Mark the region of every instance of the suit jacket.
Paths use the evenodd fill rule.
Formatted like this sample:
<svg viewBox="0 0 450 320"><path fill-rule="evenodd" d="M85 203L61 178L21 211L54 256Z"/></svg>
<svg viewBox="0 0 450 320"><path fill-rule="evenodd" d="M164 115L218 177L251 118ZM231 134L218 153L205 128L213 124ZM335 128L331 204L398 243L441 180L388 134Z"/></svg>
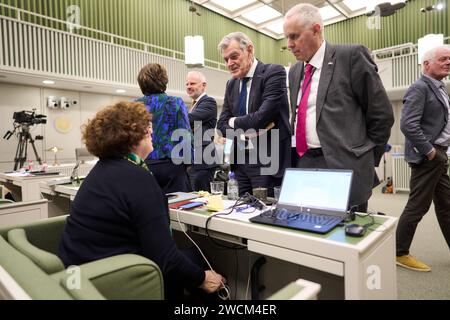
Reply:
<svg viewBox="0 0 450 320"><path fill-rule="evenodd" d="M215 129L217 121L217 104L214 98L204 95L196 104L194 108L188 115L191 128L194 134L194 147L196 151L199 150L204 151L207 146L213 143L213 134L209 141L203 141L203 137L206 131L211 129ZM195 169L204 169L211 168L217 166L216 164L205 164L204 162L201 164L194 164ZM200 132L196 132L199 128L194 127L194 122L200 121L202 126L201 136L199 136ZM212 155L215 156L215 152L213 151Z"/></svg>
<svg viewBox="0 0 450 320"><path fill-rule="evenodd" d="M432 150L434 142L447 124L448 118L448 113L447 106L440 92L428 77L423 76L409 87L403 99L403 105L400 124L401 130L405 136L405 160L410 163L418 164L424 161L427 153Z"/></svg>
<svg viewBox="0 0 450 320"><path fill-rule="evenodd" d="M339 169L350 169L354 171L350 202L351 206L363 203L369 199L374 182L377 181L374 167L378 165L390 135L390 130L394 122L392 106L388 98L377 71L377 67L371 58L366 48L359 45L332 45L327 43L321 72L316 104L316 129L328 168ZM291 127L293 131L297 108L297 99L304 70L302 61L298 61L289 71L290 98L292 114Z"/></svg>
<svg viewBox="0 0 450 320"><path fill-rule="evenodd" d="M274 176L278 178L283 176L285 168L290 166L290 141L291 133L289 123L289 109L287 96L286 79L286 71L281 65L267 64L258 61L249 92L248 114L239 117L239 95L240 83L239 79L231 79L227 82L223 108L217 126L225 137L227 128L233 130L228 124L228 120L233 117L236 117L234 125L236 129L241 129L245 131L249 129L259 130L264 129L272 122L274 126L267 134L268 150L271 151L271 138L273 129L279 129L279 140L277 143L276 151L279 156L279 167L277 172ZM257 145L259 137L252 139L253 144ZM234 152L236 152L236 142L234 145ZM258 159L258 165L262 165Z"/></svg>

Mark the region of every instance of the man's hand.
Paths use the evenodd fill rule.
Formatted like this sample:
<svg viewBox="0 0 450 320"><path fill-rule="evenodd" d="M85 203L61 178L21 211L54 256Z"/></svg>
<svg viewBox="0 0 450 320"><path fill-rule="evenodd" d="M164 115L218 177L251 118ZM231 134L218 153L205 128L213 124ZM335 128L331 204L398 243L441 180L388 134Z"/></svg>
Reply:
<svg viewBox="0 0 450 320"><path fill-rule="evenodd" d="M204 290L204 291L208 293L212 293L218 291L226 281L220 274L213 272L215 271L207 270L209 271L205 271L205 279L200 288Z"/></svg>
<svg viewBox="0 0 450 320"><path fill-rule="evenodd" d="M427 154L427 159L430 161L434 159L436 155L436 150L434 147L431 152Z"/></svg>

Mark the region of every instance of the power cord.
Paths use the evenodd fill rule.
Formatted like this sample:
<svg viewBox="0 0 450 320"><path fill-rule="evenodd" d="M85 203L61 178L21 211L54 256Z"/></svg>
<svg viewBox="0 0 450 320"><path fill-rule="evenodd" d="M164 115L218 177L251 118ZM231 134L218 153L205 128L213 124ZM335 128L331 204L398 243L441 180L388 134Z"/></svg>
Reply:
<svg viewBox="0 0 450 320"><path fill-rule="evenodd" d="M198 245L196 243L187 233L182 226L178 211L176 211L177 213L177 218L180 228L189 240L193 243L200 253L207 264L209 268L212 272L216 273ZM225 300L230 300L231 296L231 291L229 286L223 282L221 280L221 286L222 284L221 290L218 291L218 295L220 299Z"/></svg>
<svg viewBox="0 0 450 320"><path fill-rule="evenodd" d="M233 206L229 208L229 211L221 213L217 213L212 215L207 218L205 225L205 231L208 238L212 243L218 247L227 249L236 250L242 250L247 248L244 246L231 246L217 242L210 234L209 231L208 226L210 222L213 217L221 216L230 214L235 210L239 211L239 207L243 205L247 205L254 208L252 211L246 211L241 213L253 213L256 209L263 210L266 205L260 200L247 192L242 196L237 199Z"/></svg>

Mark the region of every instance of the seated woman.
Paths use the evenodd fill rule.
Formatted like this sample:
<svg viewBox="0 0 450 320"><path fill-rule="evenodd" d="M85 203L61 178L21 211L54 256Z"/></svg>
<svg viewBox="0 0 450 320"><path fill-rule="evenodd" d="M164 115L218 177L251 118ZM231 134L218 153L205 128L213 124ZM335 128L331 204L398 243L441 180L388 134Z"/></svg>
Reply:
<svg viewBox="0 0 450 320"><path fill-rule="evenodd" d="M77 265L115 255L129 253L141 255L154 261L160 268L164 276L166 299L180 298L184 287L189 288L201 287L204 291L211 293L219 289L223 280L222 276L211 271L205 271L178 250L171 235L167 201L152 173L143 161L153 149L152 142L151 116L143 104L122 102L99 111L83 128L83 139L89 152L98 157L99 160L82 184L71 207L59 249L59 255L66 267L70 265Z"/></svg>
<svg viewBox="0 0 450 320"><path fill-rule="evenodd" d="M181 162L184 155L180 153L175 154L174 148L178 141L172 141L173 133L178 129L184 129L187 134L191 135L191 129L188 117L187 108L182 99L178 97L170 96L165 93L168 81L168 77L166 69L161 65L154 63L150 63L141 69L138 76L138 82L144 96L135 100L144 104L153 117L153 132L152 137L154 149L150 154L145 161L152 171L161 188L165 194L178 191L188 192L191 191L190 183L187 173L187 165ZM192 136L189 141L185 141L187 147L192 148ZM177 159L180 164L176 164L172 161Z"/></svg>

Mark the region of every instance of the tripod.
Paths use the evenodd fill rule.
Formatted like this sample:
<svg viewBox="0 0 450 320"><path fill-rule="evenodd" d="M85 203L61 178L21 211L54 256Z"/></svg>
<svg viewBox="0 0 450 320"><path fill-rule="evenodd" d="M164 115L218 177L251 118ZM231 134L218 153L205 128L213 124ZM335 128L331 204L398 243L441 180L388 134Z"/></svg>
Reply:
<svg viewBox="0 0 450 320"><path fill-rule="evenodd" d="M14 160L15 164L14 167L14 171L15 171L23 166L27 158L27 154L28 140L32 147L37 161L42 165L42 161L38 154L35 146L34 141L29 131L29 124L21 124L19 130L19 136L18 134L19 139Z"/></svg>

